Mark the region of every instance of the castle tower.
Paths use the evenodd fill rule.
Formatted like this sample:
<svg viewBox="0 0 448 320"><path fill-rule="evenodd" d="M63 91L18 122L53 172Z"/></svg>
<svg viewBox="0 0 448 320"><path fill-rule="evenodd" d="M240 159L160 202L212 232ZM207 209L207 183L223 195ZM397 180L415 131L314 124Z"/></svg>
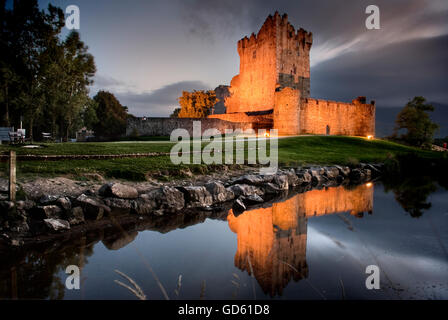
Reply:
<svg viewBox="0 0 448 320"><path fill-rule="evenodd" d="M238 41L238 51L240 58L240 73L231 80L230 95L225 101L228 113L265 111L274 109L275 101L275 91L285 87L291 87L299 90L303 99L310 96L310 63L309 54L312 43L312 34L302 29L296 30L289 22L286 14L280 16L277 11L274 16L270 15L266 20L257 35L253 34Z"/></svg>

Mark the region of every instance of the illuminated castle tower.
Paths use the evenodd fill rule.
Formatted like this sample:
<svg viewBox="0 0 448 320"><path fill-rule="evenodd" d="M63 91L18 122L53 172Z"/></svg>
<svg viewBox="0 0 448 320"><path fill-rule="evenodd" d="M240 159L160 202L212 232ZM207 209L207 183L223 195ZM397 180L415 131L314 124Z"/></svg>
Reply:
<svg viewBox="0 0 448 320"><path fill-rule="evenodd" d="M290 87L301 90L301 97L309 97L310 91L310 63L309 54L312 43L312 34L302 29L296 31L289 22L286 14L280 16L277 11L274 16L269 15L257 35L253 34L238 41L238 51L240 58L240 73L232 79L230 90L231 97L226 99L227 113L265 111L273 108L275 100L274 94L277 88Z"/></svg>

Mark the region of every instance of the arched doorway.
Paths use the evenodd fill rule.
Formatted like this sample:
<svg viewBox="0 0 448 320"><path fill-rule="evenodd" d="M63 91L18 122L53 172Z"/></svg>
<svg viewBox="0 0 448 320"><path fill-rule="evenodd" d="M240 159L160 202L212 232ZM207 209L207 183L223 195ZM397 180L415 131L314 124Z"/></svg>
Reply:
<svg viewBox="0 0 448 320"><path fill-rule="evenodd" d="M328 124L326 127L326 135L330 135L330 127Z"/></svg>

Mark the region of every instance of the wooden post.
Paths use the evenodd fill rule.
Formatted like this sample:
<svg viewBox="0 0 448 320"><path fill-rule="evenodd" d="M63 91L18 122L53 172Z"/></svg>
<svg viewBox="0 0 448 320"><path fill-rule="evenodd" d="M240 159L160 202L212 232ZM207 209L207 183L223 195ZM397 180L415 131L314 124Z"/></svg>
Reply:
<svg viewBox="0 0 448 320"><path fill-rule="evenodd" d="M10 151L9 160L9 199L10 201L15 202L16 198L16 152L14 151Z"/></svg>
<svg viewBox="0 0 448 320"><path fill-rule="evenodd" d="M17 279L17 271L15 266L14 265L11 269L11 299L13 300L17 300L18 298Z"/></svg>

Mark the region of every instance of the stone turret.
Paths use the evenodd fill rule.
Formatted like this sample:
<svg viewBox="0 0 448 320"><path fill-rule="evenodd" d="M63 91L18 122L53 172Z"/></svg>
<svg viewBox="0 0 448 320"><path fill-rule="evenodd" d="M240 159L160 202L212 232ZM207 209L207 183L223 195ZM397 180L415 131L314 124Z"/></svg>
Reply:
<svg viewBox="0 0 448 320"><path fill-rule="evenodd" d="M250 37L245 37L238 41L237 47L240 58L240 73L231 80L230 96L226 101L227 113L263 111L273 109L275 100L274 93L277 88L290 87L300 90L303 98L309 97L310 91L310 66L309 53L312 43L312 34L302 29L297 30L289 23L286 13L281 17L277 11L273 16L269 15L257 34L252 33Z"/></svg>

